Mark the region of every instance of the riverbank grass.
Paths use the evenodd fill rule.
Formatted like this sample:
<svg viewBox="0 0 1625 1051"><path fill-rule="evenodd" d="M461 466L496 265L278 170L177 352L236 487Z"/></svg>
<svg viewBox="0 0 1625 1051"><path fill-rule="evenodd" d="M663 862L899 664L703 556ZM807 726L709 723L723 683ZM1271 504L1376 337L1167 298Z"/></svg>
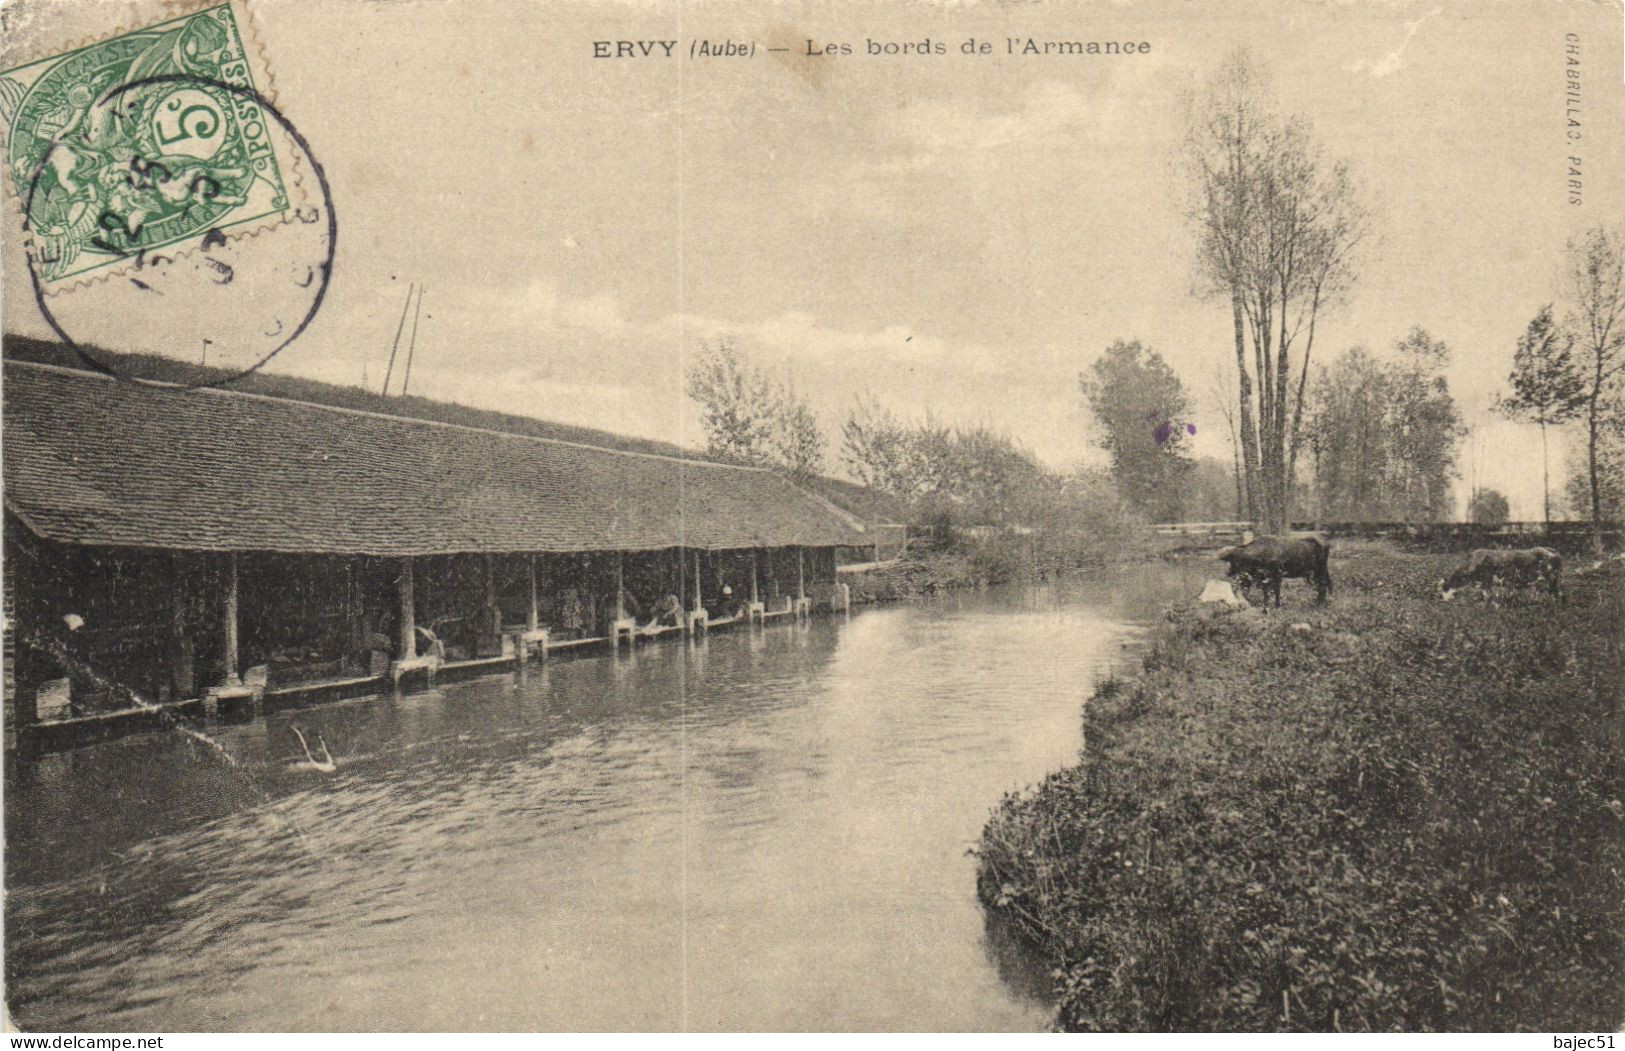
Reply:
<svg viewBox="0 0 1625 1051"><path fill-rule="evenodd" d="M1471 1030L1614 1031L1625 1018L1625 731L1620 723L1622 578L1618 568L1569 579L1566 601L1520 595L1495 604L1439 601L1433 587L1455 559L1366 548L1333 559L1337 590L1329 606L1314 606L1310 590L1289 587L1286 610L1222 614L1176 609L1136 678L1104 682L1086 706L1083 760L996 807L979 846L979 894L988 907L1005 912L1054 959L1061 998L1057 1025L1070 1030Z"/></svg>
<svg viewBox="0 0 1625 1051"><path fill-rule="evenodd" d="M999 536L987 539L961 538L944 542L917 540L903 557L863 572L845 574L855 604L894 602L964 588L1058 578L1082 570L1098 568L1112 562L1146 560L1169 555L1175 544L1144 532L1124 529L1092 535L1077 534Z"/></svg>

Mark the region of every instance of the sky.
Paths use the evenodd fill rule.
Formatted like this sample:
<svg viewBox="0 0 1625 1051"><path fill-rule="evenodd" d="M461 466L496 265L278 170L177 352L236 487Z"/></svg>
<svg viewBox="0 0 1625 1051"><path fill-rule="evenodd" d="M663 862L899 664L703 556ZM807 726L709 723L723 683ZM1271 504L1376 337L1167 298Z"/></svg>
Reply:
<svg viewBox="0 0 1625 1051"><path fill-rule="evenodd" d="M900 413L1004 430L1055 467L1096 460L1077 377L1115 338L1138 339L1162 353L1197 399L1198 452L1230 458L1212 388L1233 354L1228 307L1194 295L1193 245L1174 159L1183 95L1233 47L1245 44L1271 71L1278 105L1308 118L1330 155L1347 160L1375 217L1350 303L1322 321L1315 350L1321 361L1354 344L1382 351L1417 324L1453 348L1450 387L1477 432L1463 449L1462 478L1506 492L1516 518L1540 517L1540 461L1535 428L1496 420L1486 409L1504 384L1517 337L1542 304L1558 299L1563 242L1585 226L1625 219L1625 122L1620 3L1466 2L779 3L258 0L250 5L279 108L301 130L328 178L339 229L332 281L319 315L266 368L343 383L381 384L409 283L425 286L411 381L413 393L700 446L696 409L681 393L684 364L709 341L730 338L752 362L792 382L829 430L834 470L840 421L861 396ZM252 340L233 342L231 322L265 308L246 282L235 300L154 299L112 282L51 299L71 333L196 360L212 331L211 364L257 358ZM152 9L96 0L8 4L6 62L147 17ZM48 335L22 269L13 199L7 201L4 319L7 331ZM1569 205L1565 36L1581 45L1582 204ZM1004 39L1149 41L1148 54L1004 56ZM594 59L594 41L676 39L674 59ZM751 57L686 58L696 40L757 43ZM947 54L868 56L867 41L944 43ZM807 44L849 43L854 55L807 55ZM966 38L995 42L991 56L961 54ZM284 231L232 246L247 259Z"/></svg>

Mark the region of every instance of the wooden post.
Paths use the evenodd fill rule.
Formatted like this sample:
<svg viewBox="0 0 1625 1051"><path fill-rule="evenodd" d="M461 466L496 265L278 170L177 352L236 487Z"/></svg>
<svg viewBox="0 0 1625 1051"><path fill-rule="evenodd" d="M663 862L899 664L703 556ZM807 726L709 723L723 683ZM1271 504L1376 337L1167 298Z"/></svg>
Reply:
<svg viewBox="0 0 1625 1051"><path fill-rule="evenodd" d="M758 549L752 548L752 555L751 603L756 603L760 601L758 582L758 570L759 566L758 559L759 554Z"/></svg>
<svg viewBox="0 0 1625 1051"><path fill-rule="evenodd" d="M701 577L701 561L700 552L696 548L694 559L695 572L694 577L693 610L698 611L703 608Z"/></svg>
<svg viewBox="0 0 1625 1051"><path fill-rule="evenodd" d="M477 656L488 656L482 651L489 645L496 645L498 654L502 649L502 609L497 604L497 557L486 552L486 576L484 580L484 594L481 598L481 609L479 616L482 637L476 645L476 650L482 650Z"/></svg>
<svg viewBox="0 0 1625 1051"><path fill-rule="evenodd" d="M539 628L539 612L536 565L536 556L532 553L528 558L529 607L526 622L527 630L534 631Z"/></svg>
<svg viewBox="0 0 1625 1051"><path fill-rule="evenodd" d="M496 569L496 555L488 552L483 555L483 575L482 606L476 623L479 627L479 633L475 641L475 657L500 656L502 652L502 614L497 598Z"/></svg>
<svg viewBox="0 0 1625 1051"><path fill-rule="evenodd" d="M798 569L798 586L797 595L798 601L806 599L805 582L804 551L804 547L797 545Z"/></svg>
<svg viewBox="0 0 1625 1051"><path fill-rule="evenodd" d="M16 629L8 624L6 631L10 651L5 662L5 711L6 721L4 741L7 750L21 747L26 743L17 732L38 722L38 691L43 678L37 671L42 658L31 643L19 641L16 637Z"/></svg>
<svg viewBox="0 0 1625 1051"><path fill-rule="evenodd" d="M366 671L368 658L363 641L367 637L356 575L355 558L347 556L342 559L344 570L344 612L342 624L343 639L341 653L341 669L345 675Z"/></svg>
<svg viewBox="0 0 1625 1051"><path fill-rule="evenodd" d="M615 620L619 621L625 618L624 585L624 553L617 551L616 574Z"/></svg>
<svg viewBox="0 0 1625 1051"><path fill-rule="evenodd" d="M223 620L224 636L222 686L241 685L238 673L239 651L239 575L238 554L230 551L226 557L224 572Z"/></svg>
<svg viewBox="0 0 1625 1051"><path fill-rule="evenodd" d="M188 628L187 607L188 602L187 585L189 580L185 555L176 551L171 557L171 600L172 666L171 683L177 699L190 698L196 690L194 651Z"/></svg>
<svg viewBox="0 0 1625 1051"><path fill-rule="evenodd" d="M416 658L414 574L414 560L412 556L403 556L400 561L399 593L400 609L400 617L397 660L410 660Z"/></svg>
<svg viewBox="0 0 1625 1051"><path fill-rule="evenodd" d="M38 629L22 612L31 595L27 583L19 584L19 572L26 572L27 559L7 557L3 585L4 628L3 637L4 729L4 745L7 750L24 748L27 742L19 730L38 722L38 689L43 677L37 672L43 658L34 642L19 637L22 624ZM10 557L12 550L8 534L6 555Z"/></svg>

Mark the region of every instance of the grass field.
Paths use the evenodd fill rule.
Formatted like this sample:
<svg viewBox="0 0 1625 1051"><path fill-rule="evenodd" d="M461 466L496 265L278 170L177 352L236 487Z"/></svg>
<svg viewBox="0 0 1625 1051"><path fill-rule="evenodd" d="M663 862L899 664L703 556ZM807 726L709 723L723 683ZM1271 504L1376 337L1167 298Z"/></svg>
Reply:
<svg viewBox="0 0 1625 1051"><path fill-rule="evenodd" d="M1288 584L1285 610L1228 614L1176 609L1137 677L1100 684L1084 710L1086 745L1080 763L999 804L979 844L979 892L985 904L1011 916L1056 963L1060 1028L1084 1030L1466 1030L1613 1031L1625 1020L1625 743L1621 717L1622 576L1618 568L1566 579L1567 598L1512 596L1493 603L1439 601L1433 587L1456 558L1396 552L1374 543L1334 547L1335 595L1321 608L1301 581Z"/></svg>

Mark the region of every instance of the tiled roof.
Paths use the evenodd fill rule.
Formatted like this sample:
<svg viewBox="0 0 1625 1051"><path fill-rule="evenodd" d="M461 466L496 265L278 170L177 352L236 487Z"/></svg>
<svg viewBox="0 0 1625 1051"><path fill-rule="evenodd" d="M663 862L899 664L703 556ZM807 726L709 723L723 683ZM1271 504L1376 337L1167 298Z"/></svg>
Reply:
<svg viewBox="0 0 1625 1051"><path fill-rule="evenodd" d="M6 362L3 391L5 504L35 531L51 539L88 544L197 549L392 555L445 553L819 546L861 543L862 525L826 501L768 470L608 449L502 432L213 389L190 391L121 382L90 373L30 363Z"/></svg>
<svg viewBox="0 0 1625 1051"><path fill-rule="evenodd" d="M86 357L103 363L122 376L191 387L214 386L240 392L397 416L429 420L590 445L599 448L670 455L688 459L741 465L744 461L726 456L690 450L668 442L619 434L582 426L411 395L392 394L260 369L243 374L236 369L212 366L151 354L118 352L94 346L82 351L61 343L7 333L0 340L5 360L20 360L87 371Z"/></svg>
<svg viewBox="0 0 1625 1051"><path fill-rule="evenodd" d="M860 484L826 476L814 476L803 482L804 486L870 525L901 525L909 519L909 510L906 502L900 498Z"/></svg>

